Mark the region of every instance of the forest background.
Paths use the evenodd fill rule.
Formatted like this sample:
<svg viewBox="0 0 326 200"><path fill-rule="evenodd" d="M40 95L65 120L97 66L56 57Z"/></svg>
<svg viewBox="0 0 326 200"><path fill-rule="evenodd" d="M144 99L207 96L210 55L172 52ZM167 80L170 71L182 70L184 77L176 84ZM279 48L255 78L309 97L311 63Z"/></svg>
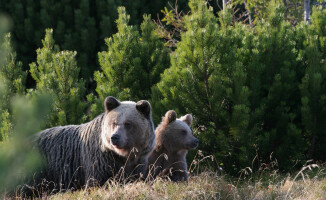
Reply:
<svg viewBox="0 0 326 200"><path fill-rule="evenodd" d="M278 1L261 0L251 1L226 1L180 0L176 2L159 1L77 0L42 1L24 0L0 0L0 12L7 18L10 34L1 34L1 61L0 140L3 145L11 138L14 132L27 132L31 134L48 127L87 122L103 111L103 101L106 96L114 96L121 100L148 100L152 103L155 126L159 123L165 112L171 109L176 110L179 116L189 113L193 114L195 120L193 125L194 135L200 139L199 149L203 154L212 156L215 160L206 164L213 169L222 169L232 175L249 166L253 171L277 161L277 168L284 172L300 169L309 159L318 164L325 162L326 144L326 16L325 3L321 1L310 1L311 15L305 18L305 1L288 0ZM33 128L26 130L15 123L23 117L32 119ZM22 109L28 109L33 113L37 113L38 118L22 115ZM16 102L16 96L23 98L28 103ZM191 151L188 160L192 160L197 151ZM49 112L40 111L48 107Z"/></svg>

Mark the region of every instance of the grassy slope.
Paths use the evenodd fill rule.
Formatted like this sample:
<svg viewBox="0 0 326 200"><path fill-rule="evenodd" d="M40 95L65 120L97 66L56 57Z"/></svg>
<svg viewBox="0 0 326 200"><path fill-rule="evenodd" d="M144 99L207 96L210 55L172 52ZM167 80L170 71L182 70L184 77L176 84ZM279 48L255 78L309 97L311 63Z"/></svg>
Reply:
<svg viewBox="0 0 326 200"><path fill-rule="evenodd" d="M149 182L139 182L121 185L116 182L112 182L100 188L90 188L80 191L57 194L49 197L51 199L171 199L175 200L180 199L251 199L303 199L307 200L312 199L326 199L326 178L319 178L325 175L316 176L311 178L292 181L292 178L282 178L275 174L271 174L269 179L263 182L261 178L257 180L249 179L245 181L231 181L225 176L210 172L204 172L196 176L192 176L188 183L172 183L166 180L159 179Z"/></svg>

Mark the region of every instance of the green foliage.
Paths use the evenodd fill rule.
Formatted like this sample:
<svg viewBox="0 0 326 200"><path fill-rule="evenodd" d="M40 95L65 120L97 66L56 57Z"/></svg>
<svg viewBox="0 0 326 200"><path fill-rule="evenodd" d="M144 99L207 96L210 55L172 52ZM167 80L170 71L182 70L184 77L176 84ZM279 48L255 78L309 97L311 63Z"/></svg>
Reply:
<svg viewBox="0 0 326 200"><path fill-rule="evenodd" d="M42 45L41 41L47 28L53 28L53 36L58 45L63 49L67 50L78 51L76 58L77 62L80 67L80 74L83 79L87 81L87 88L92 89L95 87L92 79L93 73L98 67L97 56L97 52L105 50L104 38L109 37L117 31L114 21L118 18L117 7L124 6L130 11L131 17L131 24L136 25L140 25L144 12L156 17L162 8L167 5L169 1L135 0L120 1L116 0L43 0L39 1L27 0L0 0L0 13L6 13L14 22L12 31L14 46L18 56L18 60L22 61L24 66L24 70L28 70L28 64L34 61L37 58L33 50ZM186 5L187 0L178 0L178 5ZM34 81L29 79L28 82L28 87L34 87Z"/></svg>
<svg viewBox="0 0 326 200"><path fill-rule="evenodd" d="M13 99L14 123L13 135L6 141L0 144L0 193L2 193L6 190L10 190L22 182L28 177L32 175L33 171L41 166L41 161L39 153L33 146L31 141L32 137L31 136L40 130L40 127L45 115L49 111L51 99L47 96L38 96L34 99L30 99L21 96L18 98Z"/></svg>
<svg viewBox="0 0 326 200"><path fill-rule="evenodd" d="M0 71L2 75L4 83L8 88L7 89L7 95L5 96L6 100L5 99L6 103L8 103L8 99L14 94L24 94L25 90L25 82L27 73L22 70L22 63L16 61L16 57L17 57L15 52L12 52L11 37L10 33L9 33L5 36L5 40L3 44L4 48L8 51L7 55L5 55L5 63L3 67L2 65L1 71Z"/></svg>
<svg viewBox="0 0 326 200"><path fill-rule="evenodd" d="M3 96L5 96L5 80L1 72L3 66L2 66L5 61L6 55L8 51L8 46L4 44L5 35L4 35L7 29L7 26L8 20L4 17L0 15L0 44L2 44L0 47L0 99L1 97L0 106L0 115L1 113L0 120L1 120L0 127L0 141L3 141L5 137L7 137L9 131L8 130L10 126L9 125L7 121L8 119L8 113L5 109L7 102L5 102Z"/></svg>
<svg viewBox="0 0 326 200"><path fill-rule="evenodd" d="M7 110L3 110L1 113L0 120L1 120L0 127L0 141L6 141L8 139L9 135L13 134L12 133L12 125L11 121L9 117L9 112Z"/></svg>
<svg viewBox="0 0 326 200"><path fill-rule="evenodd" d="M85 92L85 83L83 80L79 80L79 69L75 60L76 52L68 51L59 51L59 47L55 45L52 35L52 29L47 29L45 37L43 41L43 48L37 50L37 63L30 63L30 71L32 76L37 83L35 93L50 93L54 100L54 105L51 112L47 126L52 126L70 124L78 124L86 120L85 114L87 107L87 103L83 99Z"/></svg>
<svg viewBox="0 0 326 200"><path fill-rule="evenodd" d="M0 120L1 118L0 127L0 141L6 140L12 132L12 123L11 114L12 112L10 108L11 98L17 95L21 95L25 93L25 87L26 73L22 69L22 63L16 61L16 53L12 51L10 34L8 34L4 37L4 41L1 48L6 49L6 53L4 56L4 62L3 66L1 66L0 70L1 84L6 87L2 94L0 98Z"/></svg>
<svg viewBox="0 0 326 200"><path fill-rule="evenodd" d="M304 136L308 139L309 145L308 158L314 158L318 160L323 159L326 152L324 145L326 141L325 129L326 127L326 82L325 84L326 76L326 65L325 61L326 47L326 11L319 8L314 8L313 10L311 26L307 30L306 38L303 42L304 48L301 53L305 60L304 65L305 72L300 85L301 95L301 101L302 105L301 109L302 115L302 121Z"/></svg>
<svg viewBox="0 0 326 200"><path fill-rule="evenodd" d="M184 18L186 32L181 33L181 41L177 44L177 48L171 55L171 67L164 72L161 80L153 90L154 114L162 117L166 110L175 109L179 114L192 113L195 118L195 129L201 142L199 149L203 150L206 155L214 155L225 167L230 172L236 172L247 166L258 168L264 163L270 163L271 156L277 160L281 170L287 170L299 163L299 165L311 158L320 159L323 151L322 146L325 137L323 133L325 114L324 104L326 88L323 88L326 76L324 60L325 50L325 11L315 9L313 13L314 25L309 27L304 25L293 26L284 18L285 8L281 4L272 2L268 5L270 13L265 17L257 21L255 27L251 28L240 23L232 24L232 16L229 10L222 12L219 19L213 15L211 7L207 7L205 1L190 1L189 6L192 12Z"/></svg>
<svg viewBox="0 0 326 200"><path fill-rule="evenodd" d="M3 44L5 39L5 36L7 32L9 27L8 28L9 24L9 20L4 16L0 13L0 44ZM0 65L1 67L4 62L6 56L5 56L8 50L7 48L6 50L6 46L2 45L1 47L0 45Z"/></svg>
<svg viewBox="0 0 326 200"><path fill-rule="evenodd" d="M248 64L249 74L249 88L252 88L251 107L252 112L251 119L250 136L256 140L251 142L259 149L259 153L262 158L261 162L268 162L272 152L282 169L289 168L296 164L297 160L303 161L305 159L304 154L306 147L300 128L296 122L300 119L299 107L297 102L300 101L299 83L301 63L297 63L297 51L295 48L295 33L292 25L284 20L284 8L279 5L275 5L271 4L271 11L268 19L260 21L255 29L253 41L253 50L257 53ZM258 167L261 160L257 160Z"/></svg>
<svg viewBox="0 0 326 200"><path fill-rule="evenodd" d="M284 7L284 11L283 13L286 20L293 24L297 24L299 22L303 21L304 7L303 9L304 5L303 1L297 0L264 0L254 0L248 1L240 0L236 0L229 3L234 7L239 7L239 5L243 5L248 12L252 17L253 18L253 22L256 23L263 19L267 19L270 15L271 14L271 10L275 5Z"/></svg>
<svg viewBox="0 0 326 200"><path fill-rule="evenodd" d="M125 8L121 7L118 9L119 15L117 23L118 32L111 37L106 39L108 50L99 53L99 62L101 66L102 72L95 72L95 79L97 83L96 90L102 103L106 96L114 96L121 100L130 100L151 99L151 87L159 81L161 72L169 66L169 51L155 33L155 27L148 15L144 15L144 20L140 27L140 31L138 31L136 26L127 25L131 16L126 14ZM102 109L102 105L99 107Z"/></svg>
<svg viewBox="0 0 326 200"><path fill-rule="evenodd" d="M237 51L241 46L242 39L246 34L244 27L240 24L235 27L230 27L226 22L222 27L218 23L218 19L214 16L212 8L207 7L205 1L190 1L189 6L192 14L185 17L185 26L187 31L181 34L181 40L177 45L177 49L172 55L172 66L162 74L162 81L156 86L162 96L157 95L155 101L155 113L160 115L169 109L175 109L179 114L191 113L195 116L196 124L201 130L205 130L198 135L202 142L200 148L206 153L215 155L219 159L223 157L232 151L240 136L244 134L248 123L249 114L248 99L250 91L245 84L247 75L241 62L237 62ZM221 21L227 22L226 14L222 17Z"/></svg>
<svg viewBox="0 0 326 200"><path fill-rule="evenodd" d="M7 20L0 16L0 89L0 156L0 191L1 197L5 190L11 189L23 179L22 177L29 176L31 172L39 166L40 161L38 153L33 150L30 140L30 135L38 131L42 116L48 109L48 102L51 100L44 97L38 97L33 102L24 98L12 97L15 95L23 93L22 87L22 82L26 76L24 72L21 71L21 65L15 62L15 53L11 52L10 38L8 34L5 38L4 33L6 29ZM15 126L12 129L12 121L14 121ZM10 134L10 138L8 132L13 132L16 134ZM16 114L12 118L12 113Z"/></svg>
<svg viewBox="0 0 326 200"><path fill-rule="evenodd" d="M35 100L40 93L47 93L51 95L54 103L45 125L46 127L59 125L83 123L86 119L88 104L92 104L89 119L103 111L103 101L106 96L114 96L121 100L151 100L154 120L157 124L167 110L174 109L180 115L190 113L194 115L194 132L200 140L200 149L207 155L214 155L218 164L229 172L234 173L247 166L257 169L272 159L278 160L279 169L286 170L309 159L324 161L326 137L324 133L326 121L326 67L325 63L326 47L326 17L325 8L313 8L311 26L299 22L300 11L292 6L302 6L297 0L276 1L254 0L246 3L246 8L256 20L250 25L235 20L236 15L229 7L217 15L206 0L189 0L190 13L181 15L178 10L163 10L165 24L156 23L157 27L151 20L151 15L143 15L144 11L161 10L167 4L139 1L73 0L57 1L10 1L3 5L0 0L0 8L10 13L16 25L13 32L17 55L12 51L3 51L4 48L11 49L8 37L0 52L0 99L0 140L6 140L13 131L13 114L10 104L16 94L24 95L26 88L24 66L15 60L22 58L23 63L31 62L34 47L42 45L38 43L44 32L45 27L53 27L54 31L47 28L42 48L36 51L37 57L36 62L30 64L30 73L36 84L36 89L29 89L29 96ZM96 64L96 54L99 50L98 59L100 70L95 72L93 81L92 77ZM125 8L120 7L117 12L111 12L123 4L131 14L127 16ZM231 6L239 6L244 1L234 1ZM92 91L93 83L97 82L96 93ZM79 51L60 51L59 44L64 49ZM170 49L164 45L164 41L160 37L165 38ZM85 77L90 84L82 80L78 77ZM101 42L105 37L106 47Z"/></svg>

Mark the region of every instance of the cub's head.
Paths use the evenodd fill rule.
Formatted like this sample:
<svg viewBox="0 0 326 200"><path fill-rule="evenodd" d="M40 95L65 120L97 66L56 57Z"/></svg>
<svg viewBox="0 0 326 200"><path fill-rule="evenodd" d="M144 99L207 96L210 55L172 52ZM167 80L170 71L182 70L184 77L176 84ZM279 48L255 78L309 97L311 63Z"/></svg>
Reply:
<svg viewBox="0 0 326 200"><path fill-rule="evenodd" d="M161 123L157 128L155 132L156 136L156 147L164 146L167 151L172 152L178 152L178 151L194 149L197 147L199 142L197 138L193 136L192 132L190 128L191 124L192 124L193 118L191 114L188 114L177 119L177 113L173 110L169 110L165 115Z"/></svg>
<svg viewBox="0 0 326 200"><path fill-rule="evenodd" d="M104 150L111 150L122 156L128 156L131 151L133 151L137 154L147 155L153 150L155 142L154 126L152 121L151 106L149 102L144 100L139 101L136 103L131 101L127 101L121 102L113 97L107 97L104 102L105 109L106 111L104 119L102 123L102 130L101 137Z"/></svg>

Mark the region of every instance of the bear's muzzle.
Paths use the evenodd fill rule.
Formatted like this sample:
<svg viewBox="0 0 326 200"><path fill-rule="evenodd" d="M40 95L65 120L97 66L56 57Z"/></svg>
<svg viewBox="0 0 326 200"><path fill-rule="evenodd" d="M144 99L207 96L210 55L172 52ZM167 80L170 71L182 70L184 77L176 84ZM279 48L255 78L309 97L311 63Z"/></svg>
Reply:
<svg viewBox="0 0 326 200"><path fill-rule="evenodd" d="M114 134L111 138L111 143L116 146L119 146L120 142L120 135L115 134L115 136Z"/></svg>

